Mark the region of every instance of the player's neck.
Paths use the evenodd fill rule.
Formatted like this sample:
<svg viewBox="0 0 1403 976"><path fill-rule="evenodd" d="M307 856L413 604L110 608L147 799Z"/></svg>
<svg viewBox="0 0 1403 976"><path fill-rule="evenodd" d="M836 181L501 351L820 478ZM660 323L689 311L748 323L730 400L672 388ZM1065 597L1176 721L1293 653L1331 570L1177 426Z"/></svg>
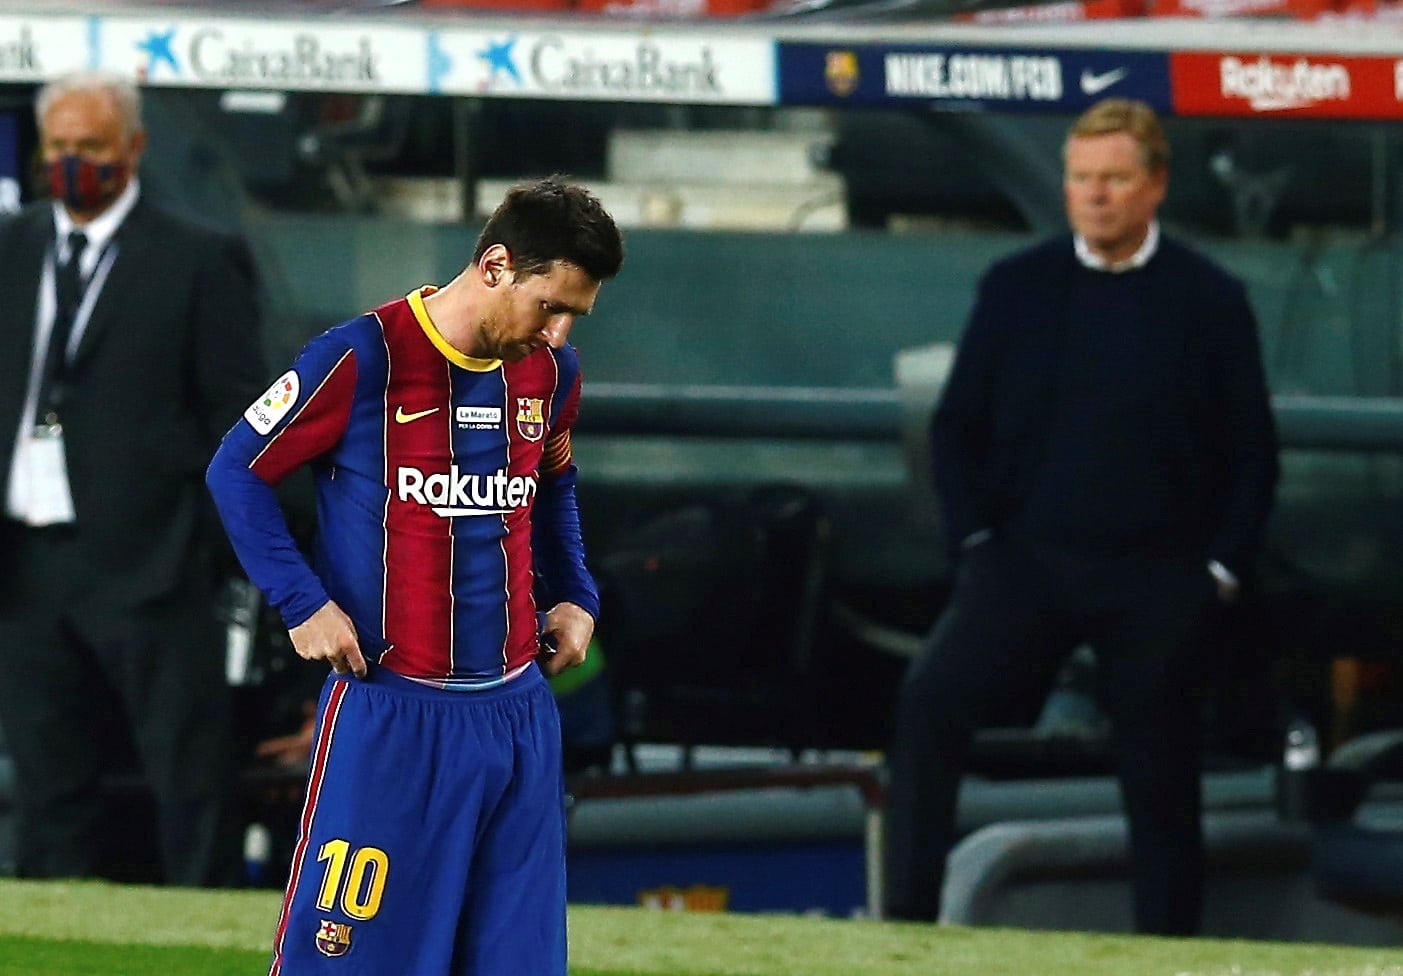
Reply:
<svg viewBox="0 0 1403 976"><path fill-rule="evenodd" d="M471 282L465 272L424 298L424 305L434 327L450 346L463 355L472 358L482 358L480 336L472 310Z"/></svg>

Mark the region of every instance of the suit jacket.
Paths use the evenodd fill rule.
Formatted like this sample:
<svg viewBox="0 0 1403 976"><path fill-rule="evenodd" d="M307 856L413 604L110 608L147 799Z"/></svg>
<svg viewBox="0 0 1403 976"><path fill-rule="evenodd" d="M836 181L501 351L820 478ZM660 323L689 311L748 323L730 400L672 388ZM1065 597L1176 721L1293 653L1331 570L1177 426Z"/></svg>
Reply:
<svg viewBox="0 0 1403 976"><path fill-rule="evenodd" d="M114 237L116 256L71 363L62 420L79 547L92 574L91 600L103 607L131 606L170 594L196 570L216 536L202 474L221 437L266 384L255 267L243 240L192 224L159 209L142 196ZM38 202L0 223L0 478L8 478L26 391L34 341L36 303L44 258L54 235L51 204ZM14 551L0 537L0 588L6 579L3 551ZM22 531L12 520L0 518L1 533Z"/></svg>
<svg viewBox="0 0 1403 976"><path fill-rule="evenodd" d="M1278 472L1277 439L1261 362L1256 322L1241 284L1209 260L1168 237L1161 237L1159 247L1144 269L1151 298L1138 321L1125 324L1156 336L1143 361L1126 365L1158 383L1171 376L1169 393L1156 401L1146 431L1149 447L1172 473L1185 521L1168 541L1188 555L1217 560L1239 575L1252 567L1273 501ZM1059 346L1066 326L1071 279L1078 265L1070 235L1062 235L997 262L986 272L931 427L933 472L950 544L956 547L975 530L1001 528L1017 515L1046 448L1056 391Z"/></svg>

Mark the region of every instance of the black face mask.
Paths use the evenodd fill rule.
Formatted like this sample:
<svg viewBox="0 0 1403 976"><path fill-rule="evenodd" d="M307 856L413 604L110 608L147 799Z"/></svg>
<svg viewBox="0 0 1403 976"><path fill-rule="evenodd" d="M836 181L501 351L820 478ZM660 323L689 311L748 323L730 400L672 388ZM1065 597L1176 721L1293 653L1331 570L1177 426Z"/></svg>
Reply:
<svg viewBox="0 0 1403 976"><path fill-rule="evenodd" d="M121 193L126 184L128 167L121 163L98 164L79 156L64 156L50 163L47 167L51 193L70 208L80 212L90 212L104 209Z"/></svg>

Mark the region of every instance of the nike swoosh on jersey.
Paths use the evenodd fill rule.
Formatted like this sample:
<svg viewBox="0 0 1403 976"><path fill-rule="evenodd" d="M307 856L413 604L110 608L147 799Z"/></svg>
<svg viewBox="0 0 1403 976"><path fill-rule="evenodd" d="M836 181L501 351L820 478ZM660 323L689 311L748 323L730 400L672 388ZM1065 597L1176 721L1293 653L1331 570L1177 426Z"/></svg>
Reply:
<svg viewBox="0 0 1403 976"><path fill-rule="evenodd" d="M1099 94L1123 79L1128 73L1128 68L1121 67L1104 73L1094 73L1087 69L1083 71L1080 77L1080 86L1084 94L1091 96Z"/></svg>
<svg viewBox="0 0 1403 976"><path fill-rule="evenodd" d="M441 408L437 407L411 413L406 413L401 405L396 409L395 418L396 422L403 424L425 417L437 412Z"/></svg>

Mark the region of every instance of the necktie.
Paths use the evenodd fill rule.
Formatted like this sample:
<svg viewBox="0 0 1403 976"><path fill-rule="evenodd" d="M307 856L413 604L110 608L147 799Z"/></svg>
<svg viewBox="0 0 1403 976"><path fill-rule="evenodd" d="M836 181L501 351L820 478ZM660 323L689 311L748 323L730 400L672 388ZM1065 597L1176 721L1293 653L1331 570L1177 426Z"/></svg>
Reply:
<svg viewBox="0 0 1403 976"><path fill-rule="evenodd" d="M62 397L62 377L66 363L66 353L78 307L81 303L84 288L81 270L81 258L88 242L85 234L75 230L68 235L68 260L56 267L56 307L45 362L37 415L39 423L49 425L58 423L57 410Z"/></svg>

